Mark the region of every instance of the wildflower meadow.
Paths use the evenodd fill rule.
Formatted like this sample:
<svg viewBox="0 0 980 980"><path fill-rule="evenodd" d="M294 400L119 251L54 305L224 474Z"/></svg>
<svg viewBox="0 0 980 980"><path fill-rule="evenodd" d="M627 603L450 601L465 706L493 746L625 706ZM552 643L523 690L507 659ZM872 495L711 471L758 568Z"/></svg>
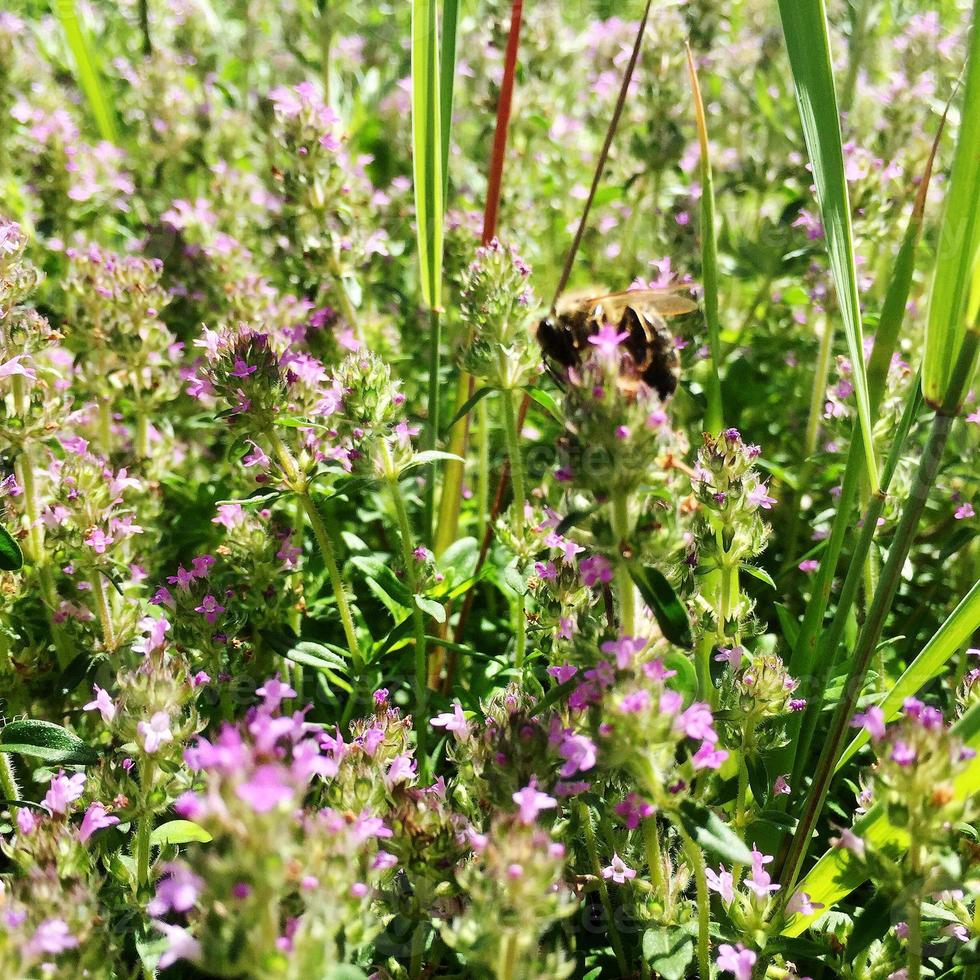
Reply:
<svg viewBox="0 0 980 980"><path fill-rule="evenodd" d="M980 0L9 0L0 11L0 979L424 980L442 978L980 980L980 380Z"/></svg>

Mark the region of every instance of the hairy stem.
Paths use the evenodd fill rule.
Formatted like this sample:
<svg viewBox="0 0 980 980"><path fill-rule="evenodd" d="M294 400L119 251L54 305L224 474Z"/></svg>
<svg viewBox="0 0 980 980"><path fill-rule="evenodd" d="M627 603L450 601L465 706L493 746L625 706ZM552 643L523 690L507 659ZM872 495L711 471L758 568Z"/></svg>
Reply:
<svg viewBox="0 0 980 980"><path fill-rule="evenodd" d="M602 868L599 858L595 832L591 813L587 804L580 802L576 807L580 822L584 833L587 850L592 872L597 879L600 898L609 926L610 934L610 941L614 951L621 976L628 976L629 972L622 941L615 923L614 910L606 882L602 875Z"/></svg>
<svg viewBox="0 0 980 980"><path fill-rule="evenodd" d="M115 651L117 644L115 632L112 620L112 614L103 574L96 569L89 578L92 588L93 596L95 600L96 610L100 623L104 645L109 652Z"/></svg>
<svg viewBox="0 0 980 980"><path fill-rule="evenodd" d="M685 853L695 878L698 918L698 935L697 952L699 977L710 977L710 935L709 931L710 907L710 897L708 889L704 858L698 846L679 825L677 828L682 840Z"/></svg>

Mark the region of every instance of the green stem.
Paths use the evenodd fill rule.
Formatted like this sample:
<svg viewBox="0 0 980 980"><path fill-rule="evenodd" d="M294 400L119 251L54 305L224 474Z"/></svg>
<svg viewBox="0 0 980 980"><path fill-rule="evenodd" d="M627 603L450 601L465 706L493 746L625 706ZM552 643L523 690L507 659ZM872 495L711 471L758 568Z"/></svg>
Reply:
<svg viewBox="0 0 980 980"><path fill-rule="evenodd" d="M106 461L110 459L112 447L112 418L113 414L111 398L108 394L99 397L99 443Z"/></svg>
<svg viewBox="0 0 980 980"><path fill-rule="evenodd" d="M307 516L324 561L338 608L348 648L354 669L355 677L359 677L363 669L364 661L357 639L353 619L329 534L315 503L306 486L306 482L288 448L271 426L266 432L274 453L282 468L291 489L296 493Z"/></svg>
<svg viewBox="0 0 980 980"><path fill-rule="evenodd" d="M478 540L482 541L485 536L489 509L490 465L489 420L489 407L485 398L477 404L477 429L479 449L478 464L477 491Z"/></svg>
<svg viewBox="0 0 980 980"><path fill-rule="evenodd" d="M665 886L659 831L656 815L653 815L642 821L642 828L646 855L655 896L660 899L666 909L668 896Z"/></svg>
<svg viewBox="0 0 980 980"><path fill-rule="evenodd" d="M602 867L599 858L595 832L589 807L583 802L579 802L576 807L583 830L592 873L597 879L600 898L609 925L611 945L614 951L621 976L628 976L629 972L622 941L615 923L614 911L606 882L602 875Z"/></svg>
<svg viewBox="0 0 980 980"><path fill-rule="evenodd" d="M711 654L714 647L714 640L710 634L704 634L699 639L696 650L695 666L698 683L698 699L705 702L714 709L716 698L716 692L711 680Z"/></svg>
<svg viewBox="0 0 980 980"><path fill-rule="evenodd" d="M430 351L428 393L428 420L426 428L424 450L431 451L436 449L440 424L441 360L441 319L439 310L433 307L429 312L429 337ZM434 462L428 467L424 500L424 520L425 538L427 543L431 543L435 500L435 488L437 480L438 464Z"/></svg>
<svg viewBox="0 0 980 980"><path fill-rule="evenodd" d="M321 552L328 574L337 604L348 648L352 659L355 675L359 675L363 671L364 662L357 638L352 615L331 541L325 525L313 500L309 493L304 491L299 498L310 522L311 528Z"/></svg>
<svg viewBox="0 0 980 980"><path fill-rule="evenodd" d="M518 538L522 537L524 525L525 488L523 464L520 450L518 425L514 401L515 393L509 390L501 391L503 402L504 418L513 492L512 515L514 533Z"/></svg>
<svg viewBox="0 0 980 980"><path fill-rule="evenodd" d="M151 847L150 842L153 820L153 812L149 805L149 800L153 785L154 765L149 757L144 756L143 772L141 776L141 812L137 822L136 837L134 851L138 887L142 889L148 886L150 881L150 855Z"/></svg>
<svg viewBox="0 0 980 980"><path fill-rule="evenodd" d="M91 574L90 580L97 613L101 627L104 645L109 652L115 651L117 643L112 619L111 609L103 578L103 574L98 569Z"/></svg>
<svg viewBox="0 0 980 980"><path fill-rule="evenodd" d="M134 440L134 453L137 458L142 460L149 458L149 421L145 412L141 408L138 412L136 418Z"/></svg>
<svg viewBox="0 0 980 980"><path fill-rule="evenodd" d="M386 470L392 473L387 481L396 513L402 550L402 556L407 582L413 598L412 609L413 628L415 635L415 683L416 689L415 728L417 735L417 753L424 770L427 765L426 736L428 728L427 703L428 699L428 664L425 628L422 611L414 600L419 592L412 543L412 533L404 498L399 483L397 474L391 472L392 461L387 447L381 439L380 444Z"/></svg>
<svg viewBox="0 0 980 980"><path fill-rule="evenodd" d="M504 936L501 943L499 961L496 973L497 980L510 980L514 977L518 958L518 946L516 934L508 930Z"/></svg>
<svg viewBox="0 0 980 980"><path fill-rule="evenodd" d="M629 547L629 540L631 527L629 519L628 496L622 491L614 493L612 500L612 521L613 531L616 541L616 580L618 597L620 602L620 634L632 636L635 630L635 588L627 562L626 553Z"/></svg>
<svg viewBox="0 0 980 980"><path fill-rule="evenodd" d="M523 537L524 527L525 486L523 465L519 441L519 434L515 404L515 392L505 389L501 394L503 401L504 418L512 485L514 498L511 505L514 536L519 547ZM526 649L526 597L522 592L517 599L515 634L515 666L519 669L523 668Z"/></svg>
<svg viewBox="0 0 980 980"><path fill-rule="evenodd" d="M685 853L695 878L698 918L698 946L697 950L699 977L710 978L710 900L703 854L696 844L679 825L677 828L682 841Z"/></svg>
<svg viewBox="0 0 980 980"><path fill-rule="evenodd" d="M917 881L916 887L912 891L910 907L908 913L907 957L908 965L908 980L921 980L922 954L921 911L921 900ZM920 845L914 835L911 840L909 855L909 865L912 875L918 878L920 858Z"/></svg>
<svg viewBox="0 0 980 980"><path fill-rule="evenodd" d="M8 753L4 752L0 754L0 792L6 800L16 800L20 798L20 792L13 763Z"/></svg>

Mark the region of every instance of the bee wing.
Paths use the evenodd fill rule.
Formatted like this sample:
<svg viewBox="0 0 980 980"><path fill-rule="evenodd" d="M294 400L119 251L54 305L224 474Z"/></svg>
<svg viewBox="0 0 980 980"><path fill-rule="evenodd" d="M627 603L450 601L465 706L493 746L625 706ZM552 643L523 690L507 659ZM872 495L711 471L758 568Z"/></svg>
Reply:
<svg viewBox="0 0 980 980"><path fill-rule="evenodd" d="M622 291L592 298L588 301L592 308L601 307L605 319L609 322L618 323L627 307L633 307L641 312L645 309L649 309L665 318L679 316L691 313L698 309L697 303L688 296L682 294L692 288L694 284L679 284L675 287L668 287L660 289L642 289Z"/></svg>

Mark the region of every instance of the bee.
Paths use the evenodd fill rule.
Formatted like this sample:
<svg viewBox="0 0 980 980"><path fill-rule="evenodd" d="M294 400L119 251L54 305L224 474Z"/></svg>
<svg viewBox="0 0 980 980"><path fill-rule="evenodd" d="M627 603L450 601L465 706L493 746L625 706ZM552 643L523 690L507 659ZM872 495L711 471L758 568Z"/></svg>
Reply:
<svg viewBox="0 0 980 980"><path fill-rule="evenodd" d="M623 361L619 383L622 390L634 395L641 381L656 392L664 402L673 395L679 381L680 364L674 337L667 324L668 319L692 313L698 309L695 301L682 293L692 288L692 284L680 284L673 287L654 289L639 289L583 298L581 294L566 294L556 304L552 313L540 321L537 328L537 339L558 383L562 384L561 372L554 370L553 364L567 370L577 368L590 349L589 338L597 333L605 323L614 325L619 333L627 332L623 345L633 364Z"/></svg>

